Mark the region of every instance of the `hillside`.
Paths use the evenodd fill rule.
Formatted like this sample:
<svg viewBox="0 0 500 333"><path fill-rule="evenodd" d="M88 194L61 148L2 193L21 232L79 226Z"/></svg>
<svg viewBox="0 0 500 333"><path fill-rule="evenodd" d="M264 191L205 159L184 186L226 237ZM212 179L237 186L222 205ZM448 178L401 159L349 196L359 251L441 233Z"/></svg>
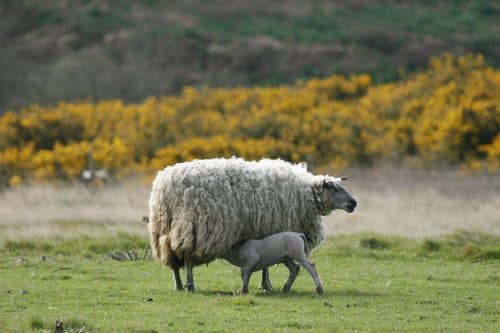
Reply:
<svg viewBox="0 0 500 333"><path fill-rule="evenodd" d="M482 53L489 64L496 67L500 64L500 6L491 1L386 1L380 2L365 0L331 2L324 0L305 2L297 0L274 2L262 1L165 1L153 0L131 1L52 0L42 1L27 0L23 1L5 0L0 5L0 113L32 104L53 104L61 100L103 99L119 98L127 102L141 101L148 96L178 93L185 85L204 86L222 86L291 84L294 80L328 76L337 73L369 73L376 83L398 79L403 74L426 66L429 57L447 52L453 54Z"/></svg>

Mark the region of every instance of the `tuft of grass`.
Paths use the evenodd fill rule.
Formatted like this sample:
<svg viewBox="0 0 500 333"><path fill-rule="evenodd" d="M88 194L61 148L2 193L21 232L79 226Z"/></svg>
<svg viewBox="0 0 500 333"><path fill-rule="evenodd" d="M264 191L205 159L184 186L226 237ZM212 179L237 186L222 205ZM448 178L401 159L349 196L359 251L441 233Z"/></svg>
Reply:
<svg viewBox="0 0 500 333"><path fill-rule="evenodd" d="M377 249L375 250L385 249L389 248L390 244L386 239L383 239L379 237L375 237L362 238L359 243L360 248Z"/></svg>
<svg viewBox="0 0 500 333"><path fill-rule="evenodd" d="M457 231L443 237L443 242L447 245L453 247L461 247L466 245L485 246L493 246L498 245L499 237L497 236L479 232L465 231Z"/></svg>
<svg viewBox="0 0 500 333"><path fill-rule="evenodd" d="M496 249L486 248L473 244L466 244L453 255L452 258L460 260L467 260L475 262L489 260L496 260L500 259L500 249Z"/></svg>
<svg viewBox="0 0 500 333"><path fill-rule="evenodd" d="M433 239L424 239L417 250L417 255L422 256L436 256L441 249L443 248L443 244L441 241Z"/></svg>
<svg viewBox="0 0 500 333"><path fill-rule="evenodd" d="M253 307L257 305L258 304L256 300L255 299L250 297L250 298L245 297L243 298L237 298L233 299L232 304L236 305L234 306L249 307Z"/></svg>
<svg viewBox="0 0 500 333"><path fill-rule="evenodd" d="M286 324L285 327L288 328L296 330L309 330L313 329L313 325L309 323L305 323L296 321L293 321Z"/></svg>
<svg viewBox="0 0 500 333"><path fill-rule="evenodd" d="M439 241L431 239L425 239L422 244L421 247L422 250L428 252L434 252L439 251L442 247L442 243Z"/></svg>
<svg viewBox="0 0 500 333"><path fill-rule="evenodd" d="M35 330L40 330L44 329L44 322L38 317L32 317L30 320L30 327Z"/></svg>
<svg viewBox="0 0 500 333"><path fill-rule="evenodd" d="M14 241L9 240L5 242L4 247L6 249L11 252L13 252L21 250L34 250L36 246L35 242L33 241L28 240Z"/></svg>
<svg viewBox="0 0 500 333"><path fill-rule="evenodd" d="M500 260L500 250L496 249L493 249L489 250L482 250L476 258L477 261L488 260Z"/></svg>

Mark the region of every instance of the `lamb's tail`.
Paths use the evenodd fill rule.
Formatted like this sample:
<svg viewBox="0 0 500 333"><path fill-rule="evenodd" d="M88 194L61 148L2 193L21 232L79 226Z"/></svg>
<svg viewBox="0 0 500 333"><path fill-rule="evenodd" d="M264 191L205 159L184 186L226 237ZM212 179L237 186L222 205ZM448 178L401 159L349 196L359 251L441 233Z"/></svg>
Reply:
<svg viewBox="0 0 500 333"><path fill-rule="evenodd" d="M308 256L310 251L307 241L307 240L306 236L303 233L299 233L299 234L302 239L304 243L304 251L306 254L306 256Z"/></svg>

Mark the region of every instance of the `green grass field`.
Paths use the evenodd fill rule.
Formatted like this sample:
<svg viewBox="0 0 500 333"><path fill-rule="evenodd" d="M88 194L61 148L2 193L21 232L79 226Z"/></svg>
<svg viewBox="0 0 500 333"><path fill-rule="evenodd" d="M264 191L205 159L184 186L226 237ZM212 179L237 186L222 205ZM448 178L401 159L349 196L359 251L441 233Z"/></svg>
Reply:
<svg viewBox="0 0 500 333"><path fill-rule="evenodd" d="M234 294L240 286L239 270L220 260L195 269L196 293L173 292L170 272L152 260L116 261L105 255L112 250L136 250L141 258L147 242L143 237L122 235L109 239L81 238L70 240L51 240L35 242L21 240L5 242L0 252L0 332L53 332L58 319L63 323L63 329L69 332L207 332L235 331L286 332L296 331L327 332L337 331L493 332L498 330L500 313L500 237L461 231L438 239L410 239L363 234L330 238L312 255L327 293L322 296L315 295L313 281L303 268L289 295L278 292L267 294L258 289L260 274L253 274L249 295L241 296ZM271 278L276 289L280 288L286 277L286 268L280 266L271 268Z"/></svg>

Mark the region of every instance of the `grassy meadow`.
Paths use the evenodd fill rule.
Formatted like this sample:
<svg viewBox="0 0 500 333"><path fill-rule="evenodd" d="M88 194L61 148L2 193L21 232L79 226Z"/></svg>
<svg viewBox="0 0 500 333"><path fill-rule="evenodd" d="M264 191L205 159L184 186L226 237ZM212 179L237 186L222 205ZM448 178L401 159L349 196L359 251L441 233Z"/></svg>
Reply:
<svg viewBox="0 0 500 333"><path fill-rule="evenodd" d="M196 294L173 291L170 273L151 260L115 261L105 255L110 249L134 249L141 255L146 242L142 237L124 237L111 239L45 242L15 241L6 243L1 251L0 270L2 277L0 284L0 326L3 332L53 332L59 319L67 332L253 332L290 332L301 331L320 332L343 331L413 331L494 332L498 329L499 310L498 297L500 270L500 237L470 233L456 233L440 240L415 241L403 238L367 235L330 237L313 256L327 293L316 297L312 280L302 269L291 293L287 295L277 292L267 294L258 289L259 273L252 277L249 295L242 296L235 294L240 285L238 270L221 260L195 269ZM285 268L279 266L271 269L271 278L276 289L286 280Z"/></svg>
<svg viewBox="0 0 500 333"><path fill-rule="evenodd" d="M312 279L303 268L289 296L278 292L266 294L259 289L260 274L253 275L248 296L235 295L241 284L238 269L221 260L195 269L196 294L173 292L170 271L143 255L148 244L146 228L141 219L147 212L149 180L136 178L98 188L56 183L16 187L0 193L0 327L2 332L53 332L59 319L67 332L182 332L261 331L265 332L320 331L433 331L494 332L499 325L500 249L500 221L498 217L500 194L498 175L460 175L450 171L412 171L389 168L385 169L353 169L344 173L351 178L347 184L359 201L358 210L352 214L336 212L326 218L327 240L312 256L326 290L325 296L315 296ZM286 279L286 268L279 266L271 268L271 280L278 290ZM109 251L136 251L138 260L115 261L110 258Z"/></svg>

